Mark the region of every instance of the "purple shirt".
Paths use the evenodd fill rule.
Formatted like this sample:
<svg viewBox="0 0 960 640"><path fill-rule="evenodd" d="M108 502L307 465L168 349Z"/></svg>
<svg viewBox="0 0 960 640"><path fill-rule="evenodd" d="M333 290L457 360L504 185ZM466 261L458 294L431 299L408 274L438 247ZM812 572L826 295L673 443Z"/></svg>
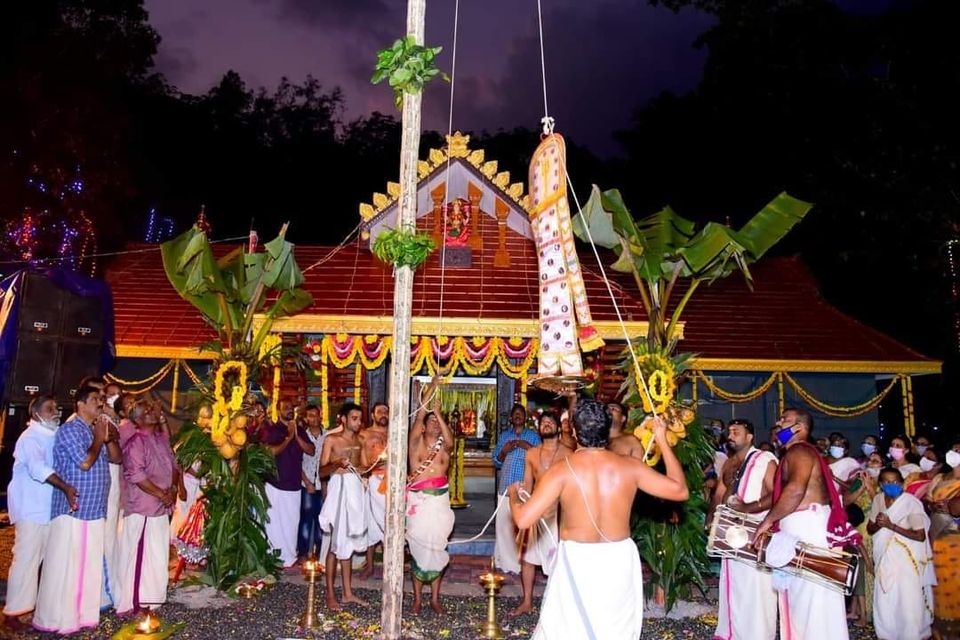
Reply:
<svg viewBox="0 0 960 640"><path fill-rule="evenodd" d="M139 429L127 441L123 449L121 502L124 514L137 514L149 517L155 517L170 514L173 507L164 507L160 499L143 491L136 483L148 480L161 490L171 486L176 463L168 438L165 434L158 431L151 434Z"/></svg>
<svg viewBox="0 0 960 640"><path fill-rule="evenodd" d="M277 489L285 491L300 491L303 450L295 437L280 453L275 456L277 467L277 477L271 477L266 480ZM262 427L263 442L268 445L276 445L281 443L287 438L288 432L287 426L281 423L274 424L267 422ZM305 441L310 441L309 437L303 427L297 427L299 437Z"/></svg>

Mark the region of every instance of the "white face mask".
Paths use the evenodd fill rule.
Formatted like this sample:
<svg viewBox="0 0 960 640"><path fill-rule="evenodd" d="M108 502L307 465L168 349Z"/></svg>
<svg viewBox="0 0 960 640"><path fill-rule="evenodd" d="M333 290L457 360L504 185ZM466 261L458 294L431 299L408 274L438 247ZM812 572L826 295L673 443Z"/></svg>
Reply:
<svg viewBox="0 0 960 640"><path fill-rule="evenodd" d="M919 456L923 456L923 455L928 448L928 445L917 445L916 448L917 453Z"/></svg>
<svg viewBox="0 0 960 640"><path fill-rule="evenodd" d="M50 431L56 431L59 426L59 418L55 416L49 419L40 417L39 416L33 420L44 428Z"/></svg>
<svg viewBox="0 0 960 640"><path fill-rule="evenodd" d="M960 453L952 450L946 453L946 462L950 467L954 468L960 465Z"/></svg>
<svg viewBox="0 0 960 640"><path fill-rule="evenodd" d="M836 459L842 458L844 454L844 448L840 446L831 446L829 449L830 456Z"/></svg>
<svg viewBox="0 0 960 640"><path fill-rule="evenodd" d="M873 478L878 478L881 470L879 467L868 467L866 470L868 474L869 475Z"/></svg>
<svg viewBox="0 0 960 640"><path fill-rule="evenodd" d="M920 459L919 464L920 468L924 471L929 471L933 469L937 463L933 460L925 457Z"/></svg>
<svg viewBox="0 0 960 640"><path fill-rule="evenodd" d="M110 395L105 398L105 406L109 407L112 410L114 407L114 403L119 397L119 395Z"/></svg>

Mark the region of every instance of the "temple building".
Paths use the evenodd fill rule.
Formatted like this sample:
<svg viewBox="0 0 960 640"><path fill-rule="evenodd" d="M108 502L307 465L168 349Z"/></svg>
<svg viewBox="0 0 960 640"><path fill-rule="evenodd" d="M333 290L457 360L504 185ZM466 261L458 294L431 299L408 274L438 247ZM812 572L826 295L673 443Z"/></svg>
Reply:
<svg viewBox="0 0 960 640"><path fill-rule="evenodd" d="M539 305L538 264L523 186L459 133L419 163L417 227L434 235L438 248L416 272L412 316L413 410L419 405L419 385L439 368L455 375L444 388L443 409L454 420L465 445L466 475L493 477L489 449L514 402L527 402L527 377L536 371ZM807 406L817 418L819 431L841 430L852 439L878 430L878 407L883 400L902 406L904 431L914 431L912 377L939 372L941 365L837 310L821 297L812 274L797 257L770 257L753 266L753 291L736 275L700 288L685 310L680 350L696 354L694 370L681 395L697 402L702 418L749 417L764 435L784 406ZM296 257L315 302L307 310L273 324L285 344L282 393L320 405L328 425L340 404L349 400L365 406L386 396L391 347L393 291L392 268L375 258L370 248L379 233L395 225L400 185L392 183L359 207L361 233L340 247L297 245ZM114 293L118 366L113 375L136 389L154 385L159 389L180 391L171 398L177 404L211 355L200 346L216 337L193 307L180 298L166 279L159 251L118 256L105 273ZM607 345L584 360L601 399L617 398L623 378L624 330L632 338L646 334L647 322L638 293L629 277L607 270L623 321L622 327L592 251L580 247L580 261L594 324Z"/></svg>

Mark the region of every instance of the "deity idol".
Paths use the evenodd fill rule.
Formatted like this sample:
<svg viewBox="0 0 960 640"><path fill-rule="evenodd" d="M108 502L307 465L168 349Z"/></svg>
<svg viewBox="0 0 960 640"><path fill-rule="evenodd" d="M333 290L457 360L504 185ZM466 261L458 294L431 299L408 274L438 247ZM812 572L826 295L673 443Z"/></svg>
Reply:
<svg viewBox="0 0 960 640"><path fill-rule="evenodd" d="M469 239L469 223L471 212L471 203L459 198L443 206L446 222L446 227L444 233L444 244L447 246L466 246Z"/></svg>

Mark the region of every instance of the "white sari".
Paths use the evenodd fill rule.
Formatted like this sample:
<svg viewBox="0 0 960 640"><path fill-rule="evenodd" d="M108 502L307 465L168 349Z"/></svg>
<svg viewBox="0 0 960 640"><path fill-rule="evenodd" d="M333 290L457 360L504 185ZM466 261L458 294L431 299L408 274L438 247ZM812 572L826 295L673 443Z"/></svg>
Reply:
<svg viewBox="0 0 960 640"><path fill-rule="evenodd" d="M931 547L928 536L921 542L909 539L886 528L881 528L873 535L873 547L875 570L875 582L873 616L877 636L885 640L920 640L930 637L933 620L933 603L932 586L936 584ZM872 520L880 513L886 513L893 524L906 529L922 529L928 533L930 521L920 500L905 492L887 508L883 493L877 493L871 509Z"/></svg>

